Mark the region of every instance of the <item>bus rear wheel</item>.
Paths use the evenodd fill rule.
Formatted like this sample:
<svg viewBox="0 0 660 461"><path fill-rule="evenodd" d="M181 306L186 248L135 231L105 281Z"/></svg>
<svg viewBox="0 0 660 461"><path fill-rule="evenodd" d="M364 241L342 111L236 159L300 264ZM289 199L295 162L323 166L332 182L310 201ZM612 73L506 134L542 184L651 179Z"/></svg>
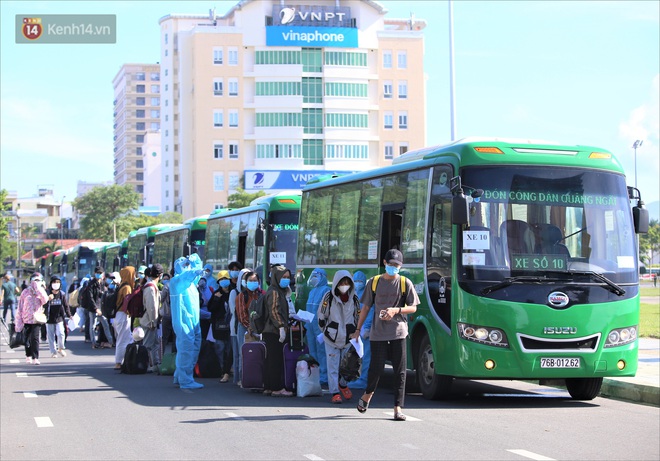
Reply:
<svg viewBox="0 0 660 461"><path fill-rule="evenodd" d="M566 387L569 393L574 400L592 400L599 395L602 386L603 378L567 378L565 381Z"/></svg>
<svg viewBox="0 0 660 461"><path fill-rule="evenodd" d="M432 348L428 335L423 336L418 352L416 371L418 385L422 394L426 399L433 400L441 399L447 397L449 393L453 379L451 376L440 375L436 374Z"/></svg>

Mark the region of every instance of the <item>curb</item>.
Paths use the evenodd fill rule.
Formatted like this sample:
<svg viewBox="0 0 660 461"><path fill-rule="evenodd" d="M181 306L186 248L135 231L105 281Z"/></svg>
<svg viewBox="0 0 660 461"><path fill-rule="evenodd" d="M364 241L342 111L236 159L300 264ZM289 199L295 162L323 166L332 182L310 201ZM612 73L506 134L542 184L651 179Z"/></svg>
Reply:
<svg viewBox="0 0 660 461"><path fill-rule="evenodd" d="M660 406L660 388L656 387L638 384L633 384L610 379L604 379L603 382L600 395L602 397L619 399L656 406Z"/></svg>

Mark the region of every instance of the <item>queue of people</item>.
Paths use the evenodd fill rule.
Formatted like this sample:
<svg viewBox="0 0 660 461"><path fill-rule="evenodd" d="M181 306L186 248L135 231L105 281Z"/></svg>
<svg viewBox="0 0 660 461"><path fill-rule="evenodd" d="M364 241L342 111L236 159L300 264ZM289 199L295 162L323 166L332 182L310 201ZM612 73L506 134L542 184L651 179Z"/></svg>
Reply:
<svg viewBox="0 0 660 461"><path fill-rule="evenodd" d="M114 347L114 368L120 370L129 344L137 340L148 350L150 372L158 372L164 348L171 342L176 356L175 384L182 388L194 389L204 387L194 379L194 370L203 340L210 340L221 368L220 383L228 383L233 374L233 383L241 387L243 343L261 339L265 345L264 395L287 397L294 394L284 386L284 344L289 338L290 321L296 314L292 298L291 271L282 265L271 265L268 289L264 292L257 272L233 262L214 279L210 267L203 267L197 254L176 260L172 273L164 273L161 265L122 268L120 273L106 274L101 266L96 267L93 276L73 282L68 293L63 292L60 278L54 275L46 286L41 274L35 272L30 279L30 285L21 292L5 278L2 289L5 312L15 314L16 331L24 331L27 364L39 364L40 325L35 319L35 313L44 307L47 318L47 336L51 357L67 357L65 320L69 323L84 310L83 320L73 326L87 332L93 348ZM412 282L398 274L404 262L400 250L388 250L384 260L386 273L369 279L361 272L337 271L330 286L323 268L313 270L308 284L311 288L306 309L315 316L306 326L309 353L321 366L320 383L328 388L332 403L339 404L352 398L352 389L364 389L356 408L361 413L366 412L383 372L385 361L389 356L395 372L394 389L394 420L405 421L403 411L407 365L406 361L407 315L415 312L419 301ZM350 340L362 340L365 352L360 378L350 383L339 373L340 363L350 346ZM263 295L265 310L264 328L259 335L251 329L250 306ZM130 300L138 291L142 291L143 314L138 319L131 319ZM12 310L12 295L20 293L16 309ZM140 328L136 336L132 330Z"/></svg>

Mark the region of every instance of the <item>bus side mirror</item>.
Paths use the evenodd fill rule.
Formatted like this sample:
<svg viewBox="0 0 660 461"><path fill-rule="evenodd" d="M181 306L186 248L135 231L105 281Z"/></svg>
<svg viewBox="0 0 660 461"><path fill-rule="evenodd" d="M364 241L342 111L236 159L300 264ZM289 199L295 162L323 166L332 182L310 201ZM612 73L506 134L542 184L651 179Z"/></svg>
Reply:
<svg viewBox="0 0 660 461"><path fill-rule="evenodd" d="M463 225L468 224L469 220L469 206L467 198L462 192L462 191L452 197L452 224Z"/></svg>
<svg viewBox="0 0 660 461"><path fill-rule="evenodd" d="M632 208L633 215L633 219L635 231L638 234L644 234L648 233L649 227L649 216L648 209L644 208L642 203Z"/></svg>
<svg viewBox="0 0 660 461"><path fill-rule="evenodd" d="M644 234L648 233L649 225L649 217L648 210L644 207L644 203L641 198L641 193L637 188L628 186L628 195L630 200L637 200L637 204L632 208L634 228L635 228L635 233L640 234L640 233Z"/></svg>

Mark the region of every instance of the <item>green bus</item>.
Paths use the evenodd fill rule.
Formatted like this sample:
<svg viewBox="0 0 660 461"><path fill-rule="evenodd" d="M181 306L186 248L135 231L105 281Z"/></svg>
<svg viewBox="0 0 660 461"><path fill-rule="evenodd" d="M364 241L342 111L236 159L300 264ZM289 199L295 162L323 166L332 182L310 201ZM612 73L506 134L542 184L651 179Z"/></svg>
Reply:
<svg viewBox="0 0 660 461"><path fill-rule="evenodd" d="M95 267L103 264L104 250L110 242L83 242L68 250L66 261L66 285L70 287L74 274L80 280L89 275L93 275Z"/></svg>
<svg viewBox="0 0 660 461"><path fill-rule="evenodd" d="M242 208L222 210L209 216L206 233L206 253L205 264L211 264L215 270L227 269L229 262L238 261L245 267L253 268L258 271L264 286L266 285L266 278L271 264L283 264L295 274L296 259L295 255L298 235L298 221L301 199L301 191L285 191L260 197L252 201L249 206Z"/></svg>
<svg viewBox="0 0 660 461"><path fill-rule="evenodd" d="M421 302L415 314L409 316L408 363L415 370L421 393L430 400L448 395L454 378L479 379L563 379L573 399L590 400L599 394L603 376L634 376L637 366L639 307L638 252L635 234L648 230L648 212L643 207L638 189L627 187L623 169L612 154L597 147L565 146L525 141L469 138L446 145L411 151L394 160L393 165L324 181L311 180L303 190L297 253L297 308L304 308L307 296L305 283L314 267L325 267L330 281L338 268L364 271L368 277L384 272L383 257L389 248L397 248L405 255L402 273L413 281Z"/></svg>
<svg viewBox="0 0 660 461"><path fill-rule="evenodd" d="M129 233L127 245L127 265L133 266L137 269L142 265L148 266L152 263L153 255L153 244L156 233L162 230L177 226L180 224L170 224L164 223L138 229Z"/></svg>
<svg viewBox="0 0 660 461"><path fill-rule="evenodd" d="M118 243L109 243L104 249L103 262L102 264L106 272L118 272L122 267L122 258L121 254L122 250L122 244Z"/></svg>
<svg viewBox="0 0 660 461"><path fill-rule="evenodd" d="M174 261L180 257L197 253L203 261L205 245L205 238L208 215L205 215L187 220L182 224L157 232L154 238L153 255L153 261L162 264L165 271L169 272L173 267Z"/></svg>

